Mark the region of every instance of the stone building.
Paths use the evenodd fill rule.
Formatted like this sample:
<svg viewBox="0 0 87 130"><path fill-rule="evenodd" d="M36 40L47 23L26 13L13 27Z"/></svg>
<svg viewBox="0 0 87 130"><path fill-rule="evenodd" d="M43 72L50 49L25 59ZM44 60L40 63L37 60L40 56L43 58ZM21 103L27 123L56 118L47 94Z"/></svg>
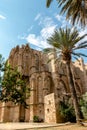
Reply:
<svg viewBox="0 0 87 130"><path fill-rule="evenodd" d="M27 122L32 122L34 117L34 116L38 116L41 119L46 122L60 122L62 121L60 115L57 116L58 110L58 109L57 105L59 100L62 100L63 102L64 97L71 93L70 92L67 77L66 68L64 64L63 64L61 68L59 67L57 63L55 65L53 60L47 64L47 61L54 56L50 55L43 54L43 52L31 49L28 45L22 45L22 47L17 46L11 50L10 55L8 59L9 63L13 68L17 66L19 68L18 69L27 80L26 81L26 86L31 88L30 95L29 99L27 99L27 103L29 104L29 108L27 109L24 108L20 106L15 105L12 103L11 102L7 103L1 103L0 106L0 121L3 122L9 122L7 121L14 122L24 121ZM84 65L84 63L82 59L80 59L79 62L76 62L72 63L73 73L75 81L76 89L78 96L82 94L86 91L87 91L87 81L86 83L87 75L87 65Z"/></svg>

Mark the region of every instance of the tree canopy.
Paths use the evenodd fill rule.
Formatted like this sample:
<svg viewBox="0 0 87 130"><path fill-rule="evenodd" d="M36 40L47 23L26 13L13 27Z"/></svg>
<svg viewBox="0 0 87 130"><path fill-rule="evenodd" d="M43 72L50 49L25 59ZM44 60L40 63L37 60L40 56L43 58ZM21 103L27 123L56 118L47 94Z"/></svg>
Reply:
<svg viewBox="0 0 87 130"><path fill-rule="evenodd" d="M26 108L28 104L26 103L26 99L29 98L30 93L30 89L29 86L26 86L26 81L23 77L21 73L16 69L18 68L14 68L14 70L10 65L6 65L5 68L5 70L3 78L1 85L2 91L1 89L1 93L0 100L3 102L8 102L10 101L16 104L21 104L25 106Z"/></svg>
<svg viewBox="0 0 87 130"><path fill-rule="evenodd" d="M83 56L87 57L87 55L84 54L80 52L76 52L76 50L84 49L85 47L87 50L87 40L84 40L85 37L87 37L87 34L85 34L81 36L79 36L79 33L77 29L75 28L67 28L66 26L66 29L63 29L61 28L57 30L57 28L54 32L53 35L48 38L47 41L49 45L51 45L52 48L47 48L43 50L46 52L50 52L48 53L53 52L51 53L55 52L54 53L56 52L58 57L60 57L64 60L70 61L72 60L72 56L77 59L79 57Z"/></svg>

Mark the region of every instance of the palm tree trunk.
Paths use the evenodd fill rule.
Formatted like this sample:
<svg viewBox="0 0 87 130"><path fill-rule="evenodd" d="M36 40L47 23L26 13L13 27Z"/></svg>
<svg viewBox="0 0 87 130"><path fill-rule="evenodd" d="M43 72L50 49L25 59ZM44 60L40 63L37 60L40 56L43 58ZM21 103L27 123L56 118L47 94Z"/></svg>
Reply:
<svg viewBox="0 0 87 130"><path fill-rule="evenodd" d="M68 77L69 85L71 93L72 98L75 111L76 118L76 122L79 124L81 124L81 113L80 108L78 102L78 100L76 92L74 85L73 76L71 70L70 62L67 62L66 64Z"/></svg>

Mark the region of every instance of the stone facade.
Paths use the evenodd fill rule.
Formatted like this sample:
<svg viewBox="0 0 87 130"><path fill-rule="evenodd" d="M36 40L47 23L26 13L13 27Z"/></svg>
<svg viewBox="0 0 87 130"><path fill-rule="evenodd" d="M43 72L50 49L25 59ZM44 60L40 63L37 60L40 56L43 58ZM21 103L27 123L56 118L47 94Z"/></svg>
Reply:
<svg viewBox="0 0 87 130"><path fill-rule="evenodd" d="M30 95L29 99L27 99L27 103L29 104L29 108L27 109L26 109L22 106L17 106L10 102L8 103L1 103L0 106L0 121L3 122L9 122L7 121L14 122L23 121L28 122L32 122L34 116L38 116L39 118L44 120L46 122L60 122L61 120L59 115L59 119L57 119L56 114L57 109L56 105L60 99L61 100L63 101L64 97L70 94L66 69L65 65L63 64L61 68L59 67L57 63L55 64L54 65L54 60L47 64L48 59L54 57L49 55L44 54L40 51L34 50L29 47L28 44L26 45L21 46L23 47L16 46L18 47L13 48L8 59L9 65L10 63L13 68L17 66L19 68L18 69L26 79L26 86L31 88ZM86 91L87 91L87 85L86 81L87 77L87 65L84 65L83 61L81 58L79 62L80 63L76 62L72 63L73 73L75 81L76 89L78 96L82 94ZM51 106L50 104L51 102ZM51 110L51 114L50 112Z"/></svg>

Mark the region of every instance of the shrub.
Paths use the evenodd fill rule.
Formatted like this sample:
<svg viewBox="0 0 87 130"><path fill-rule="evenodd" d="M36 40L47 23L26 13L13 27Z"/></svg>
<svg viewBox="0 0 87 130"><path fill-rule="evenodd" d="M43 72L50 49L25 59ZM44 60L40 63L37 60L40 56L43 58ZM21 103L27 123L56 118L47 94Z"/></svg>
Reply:
<svg viewBox="0 0 87 130"><path fill-rule="evenodd" d="M43 119L41 118L38 117L40 116L34 116L33 118L33 122L43 122Z"/></svg>
<svg viewBox="0 0 87 130"><path fill-rule="evenodd" d="M80 100L80 105L81 109L84 119L87 119L87 91L82 97Z"/></svg>
<svg viewBox="0 0 87 130"><path fill-rule="evenodd" d="M34 116L33 118L33 122L38 122L39 121L39 117L38 116Z"/></svg>
<svg viewBox="0 0 87 130"><path fill-rule="evenodd" d="M62 101L60 102L60 106L59 110L60 108L60 113L65 122L69 121L72 122L76 122L76 119L74 110L73 106L68 103L69 102L66 103Z"/></svg>

